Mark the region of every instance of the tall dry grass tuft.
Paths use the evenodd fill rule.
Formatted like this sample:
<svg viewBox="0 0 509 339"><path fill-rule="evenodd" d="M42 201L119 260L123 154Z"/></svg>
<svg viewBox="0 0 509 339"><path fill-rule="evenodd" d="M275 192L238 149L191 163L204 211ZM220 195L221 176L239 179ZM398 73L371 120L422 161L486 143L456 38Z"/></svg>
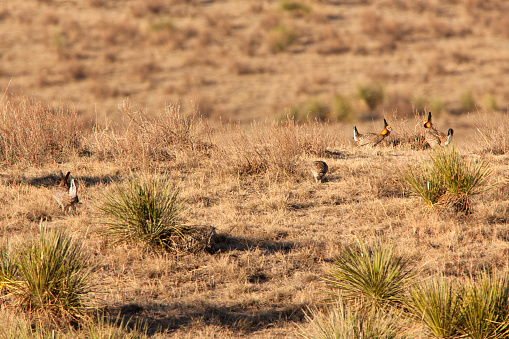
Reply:
<svg viewBox="0 0 509 339"><path fill-rule="evenodd" d="M145 111L132 105L127 98L119 107L124 119L125 126L114 128L108 125L102 129L95 125L92 135L87 140L90 151L102 160L118 160L145 166L153 162L174 160L184 152L189 155L199 155L209 152L212 146L200 140L197 135L198 124L195 117L187 117L181 114L179 105L167 105L164 113L156 117L149 117Z"/></svg>
<svg viewBox="0 0 509 339"><path fill-rule="evenodd" d="M508 133L509 129L509 119L506 113L501 116L485 114L484 118L476 121L474 125L478 136L477 140L481 140L481 154L490 153L496 155L506 154L509 150L509 137Z"/></svg>
<svg viewBox="0 0 509 339"><path fill-rule="evenodd" d="M223 134L228 136L224 142L218 142L219 152L216 160L220 161L219 166L227 172L243 175L248 174L270 173L275 177L300 176L301 158L307 155L322 157L326 155L326 149L333 144L333 137L324 131L324 126L318 122L309 122L299 125L291 118L279 124L275 123L267 128L257 125L252 125L251 130L247 132L238 126L230 126Z"/></svg>
<svg viewBox="0 0 509 339"><path fill-rule="evenodd" d="M0 103L0 162L9 165L17 163L39 164L63 160L83 151L83 124L76 111L62 105L56 108L45 107L41 102L21 96L12 96Z"/></svg>

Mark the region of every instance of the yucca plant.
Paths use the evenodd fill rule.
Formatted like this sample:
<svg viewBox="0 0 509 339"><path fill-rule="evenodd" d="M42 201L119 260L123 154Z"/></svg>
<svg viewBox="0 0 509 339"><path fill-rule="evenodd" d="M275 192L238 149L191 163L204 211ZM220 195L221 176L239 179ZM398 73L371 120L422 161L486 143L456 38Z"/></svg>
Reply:
<svg viewBox="0 0 509 339"><path fill-rule="evenodd" d="M474 339L496 339L509 337L509 277L506 275L495 274L483 274L479 280L473 281L467 284L462 305L461 316L458 325L458 329L463 336Z"/></svg>
<svg viewBox="0 0 509 339"><path fill-rule="evenodd" d="M458 335L457 326L460 315L462 299L462 290L454 287L452 283L444 278L439 279L434 279L424 284L415 285L410 291L409 302L409 307L418 319L422 320L430 333L439 338L451 338Z"/></svg>
<svg viewBox="0 0 509 339"><path fill-rule="evenodd" d="M86 253L81 245L61 230L48 230L42 226L38 238L14 251L6 252L2 249L1 259L0 281L5 292L12 297L16 304L30 310L39 310L48 311L51 315L78 317L83 315L91 286L90 275L92 268L89 262L90 258Z"/></svg>
<svg viewBox="0 0 509 339"><path fill-rule="evenodd" d="M401 305L404 300L404 293L412 281L416 274L409 269L409 261L399 256L395 255L392 247L378 243L368 249L360 240L358 246L344 248L337 257L331 270L329 275L325 280L329 288L337 291L339 290L346 299L361 299L367 306L377 308L383 307L387 305Z"/></svg>
<svg viewBox="0 0 509 339"><path fill-rule="evenodd" d="M443 184L443 178L433 167L428 164L422 164L417 167L409 167L405 172L401 174L402 178L411 188L425 203L428 207L432 207L440 201L441 197L445 194L446 190Z"/></svg>
<svg viewBox="0 0 509 339"><path fill-rule="evenodd" d="M485 186L485 183L492 173L491 165L487 160L481 159L476 162L469 162L461 157L453 148L443 148L435 150L431 158L431 163L422 163L417 166L409 168L401 174L402 179L409 185L414 192L424 200L427 206L432 207L436 205L446 206L452 206L456 211L460 212L469 213L471 209L470 202L472 196L479 194L493 186Z"/></svg>
<svg viewBox="0 0 509 339"><path fill-rule="evenodd" d="M122 241L138 241L150 246L171 250L175 248L175 237L182 237L187 230L180 215L185 202L179 198L180 189L167 179L152 175L137 176L132 176L126 183L113 183L113 188L110 192L103 194L102 201L98 207L102 223L108 226L107 233Z"/></svg>
<svg viewBox="0 0 509 339"><path fill-rule="evenodd" d="M367 310L357 307L349 305L341 300L323 313L317 309L311 309L305 313L305 318L310 324L309 328L298 326L301 337L312 339L361 339L365 338L378 339L388 339L403 338L401 327L398 323L400 316L393 309L387 312L377 311L373 309Z"/></svg>

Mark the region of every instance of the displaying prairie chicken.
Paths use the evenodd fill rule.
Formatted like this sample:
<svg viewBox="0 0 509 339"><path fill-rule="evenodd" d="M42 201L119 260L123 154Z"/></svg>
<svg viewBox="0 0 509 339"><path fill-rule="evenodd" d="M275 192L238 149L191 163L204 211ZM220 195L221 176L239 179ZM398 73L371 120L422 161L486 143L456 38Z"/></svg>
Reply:
<svg viewBox="0 0 509 339"><path fill-rule="evenodd" d="M317 183L322 182L323 178L327 172L328 170L328 165L323 161L314 161L310 164L310 168L311 172Z"/></svg>
<svg viewBox="0 0 509 339"><path fill-rule="evenodd" d="M362 134L358 132L356 126L354 126L354 140L356 145L361 146L369 146L373 147L377 145L385 139L385 137L389 136L391 131L391 125L390 127L384 118L384 129L379 133L375 133L371 132Z"/></svg>
<svg viewBox="0 0 509 339"><path fill-rule="evenodd" d="M429 111L428 118L424 120L425 134L425 139L432 149L433 149L439 146L448 146L452 139L454 132L452 128L449 128L447 135L442 132L438 130L433 126L432 119L432 113Z"/></svg>
<svg viewBox="0 0 509 339"><path fill-rule="evenodd" d="M70 177L70 171L64 176L62 172L60 172L61 180L59 186L54 189L53 193L54 197L57 202L61 207L63 212L68 212L71 206L75 212L76 209L76 205L79 201L77 193L78 189L78 183L74 179Z"/></svg>

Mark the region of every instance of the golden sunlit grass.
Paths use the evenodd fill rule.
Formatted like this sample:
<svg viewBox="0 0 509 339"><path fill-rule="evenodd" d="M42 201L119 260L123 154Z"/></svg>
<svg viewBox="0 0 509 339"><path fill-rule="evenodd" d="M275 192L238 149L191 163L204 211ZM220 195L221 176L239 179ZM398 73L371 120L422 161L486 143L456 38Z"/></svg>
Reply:
<svg viewBox="0 0 509 339"><path fill-rule="evenodd" d="M0 244L21 251L2 252L4 277L13 277L12 263L37 268L47 258L19 261L37 250L41 224L78 242L94 267L89 276L93 283L75 309L65 307L65 295L51 292L49 313L37 310L33 302L25 303L4 289L0 293L0 336L10 338L49 337L106 338L242 338L369 336L425 338L437 336L503 337L507 328L506 306L509 224L508 92L506 87L509 26L509 2L501 0L419 1L358 1L262 0L258 1L134 0L111 2L97 0L55 1L25 0L22 6L9 1L0 10L1 63L0 78ZM197 233L181 235L174 251L136 241L122 241L105 231L106 215L97 214L102 197L144 175L177 188L185 207L178 216ZM391 259L403 258L417 275L412 286L398 283L397 275L381 275L381 286L395 287L396 307L361 308L358 291L335 299L336 304L323 304L331 292L323 280L336 264L354 258L377 272L392 265L372 265L378 243L393 251ZM481 174L490 167L476 193L468 196L468 214L441 208L427 209L399 175L409 168L425 190L433 180L422 164L434 163L450 178L477 168ZM455 159L443 162L425 145L421 114L432 110L438 126L454 128ZM71 171L80 184L77 212L64 215L51 194L61 172ZM392 127L391 135L376 149L360 149L352 146L353 124L366 131L378 131L384 117ZM310 161L324 160L330 168L322 183L316 183L309 170ZM442 176L437 181L449 200L465 182ZM133 209L144 212L144 206L172 197L172 191L158 188L164 197L145 201ZM137 218L142 226L154 221L141 212ZM147 190L135 190L135 198L124 200L128 206ZM26 279L15 273L17 286L28 286ZM369 254L351 250L361 241ZM32 253L23 245L35 239ZM115 213L124 218L131 206ZM69 282L85 277L71 274ZM33 278L45 281L39 271Z"/></svg>
<svg viewBox="0 0 509 339"><path fill-rule="evenodd" d="M439 155L416 144L422 129L422 116L412 118L387 117L394 128L387 143L373 150L353 147L351 125L326 123L314 120L254 123L250 126L225 123L213 126L193 115L183 115L178 105L168 104L162 112L153 116L126 99L119 106L124 122L70 129L80 138L72 146L50 149L45 157L29 151L38 147L32 138L18 139L16 155L4 160L0 178L0 230L2 238L14 247L26 236L37 238L41 219L50 229L65 229L93 258L92 287L87 293L87 306L76 326L63 320L50 322L40 317L28 306L19 314L9 301L14 294L4 292L2 303L8 320L0 321L0 330L12 336L32 330L36 333L84 336L91 332L101 335L114 332L123 335L136 325L140 335L163 337L221 336L230 337L316 336L316 332L358 327L361 319L373 319L379 330L402 335L431 325L433 315L405 303L411 292L417 301L433 298L442 290L411 289L407 278L416 273L415 282L444 276L458 284L485 271L503 272L507 269L508 211L507 154L486 151L496 143L487 137L503 137L494 120L485 120L467 127L455 130L454 164L460 169L490 163L490 176L484 179L488 191L481 188L468 198L474 207L467 214L447 213L442 209L428 210L407 191L399 174L412 165L416 174L420 163L438 161ZM105 221L112 217L128 220L135 210L138 225L168 225L150 217L159 202L171 201L173 192L156 183L155 190L135 190L136 178L147 176L179 189L179 198L186 206L177 213L185 225L205 232L180 236L176 251L166 251L144 235L141 242L121 240L105 231ZM68 134L55 131L63 126L42 124L58 113L75 120L75 126L86 126L72 109L50 109L37 101L19 98L26 105L10 111L21 117L38 111L40 124L5 121L0 127L37 132L41 139L64 145L69 142ZM80 184L80 203L73 215L64 215L52 197L51 188L58 184L58 171L71 171ZM343 290L343 309L322 304L330 295L323 278L336 267L338 289ZM317 184L307 166L312 160L324 160L330 168L323 183ZM104 209L100 219L98 215L101 199L114 191L134 194L119 205L113 194L110 202L121 209ZM370 298L381 313L367 314L369 307L356 307ZM421 314L401 326L400 317L411 316L410 309ZM5 100L0 108L8 115L9 102ZM95 318L93 309L103 313L105 318ZM476 280L472 280L472 294L479 288ZM133 206L139 197L153 197ZM9 278L9 260L2 268ZM360 240L365 250L354 250ZM473 311L465 309L471 319L476 319ZM443 180L442 185L451 191L453 187ZM470 333L465 324L460 333ZM380 122L375 120L370 126L374 129ZM7 331L14 322L17 330ZM388 304L399 305L391 311ZM451 171L440 168L441 174Z"/></svg>

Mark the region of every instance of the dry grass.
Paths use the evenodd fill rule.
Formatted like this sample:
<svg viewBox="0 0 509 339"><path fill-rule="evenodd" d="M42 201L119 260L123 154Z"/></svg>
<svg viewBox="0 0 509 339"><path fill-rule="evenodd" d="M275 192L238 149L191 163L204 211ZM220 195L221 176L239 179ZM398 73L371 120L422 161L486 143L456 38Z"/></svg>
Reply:
<svg viewBox="0 0 509 339"><path fill-rule="evenodd" d="M508 271L509 161L507 152L508 108L507 63L509 48L502 42L509 35L508 2L500 0L422 1L271 1L130 0L126 2L79 0L74 2L26 0L21 7L9 2L0 11L1 60L0 73L0 239L13 245L37 234L41 219L51 228L63 228L86 247L98 267L91 275L97 284L91 296L95 306L107 316L104 320L93 319L86 327L54 326L33 314L16 312L1 299L0 335L19 337L35 331L45 337L56 336L142 336L180 338L297 337L296 322L303 329L311 328L304 311L313 306L321 313L325 287L322 279L336 255L360 238L368 247L380 241L394 247L396 255L408 258L422 279L444 275L458 284L485 271ZM97 201L113 183L125 180L132 174L157 174L177 184L188 207L183 217L195 226L214 226L217 234L206 251L169 253L135 244L115 244L96 220ZM455 129L453 142L462 159L491 161L493 172L486 184L494 188L472 198L472 213L467 215L427 210L405 188L397 174L409 165L429 159L430 151L423 145L422 113L431 110L440 130ZM78 213L65 216L51 195L60 171L71 171L80 184ZM351 141L353 124L364 130L377 131L384 116L393 129L385 144L376 149L357 149ZM361 84L383 85L383 100L372 112L357 94ZM329 170L322 184L316 184L306 166L313 159L327 162ZM274 122L294 106L307 118ZM406 320L405 326L424 339L421 322ZM10 332L14 323L20 331Z"/></svg>
<svg viewBox="0 0 509 339"><path fill-rule="evenodd" d="M471 214L465 215L427 210L405 190L397 173L417 160L429 159L430 151L408 143L406 138L422 131L422 117L417 114L414 118L387 117L393 128L387 144L374 150L354 148L351 140L351 125L333 124L310 121L298 125L293 121L245 126L226 124L208 126L200 119L183 116L177 106L168 105L162 115L152 117L128 100L119 105L125 122L114 127L76 130L82 139L80 148L59 150L61 163L55 162L55 155L39 158L27 151L4 163L0 176L0 237L10 244L20 243L27 235L36 234L41 219L51 228L64 228L87 248L98 268L92 272L92 279L97 282L91 295L94 305L107 314L106 324L93 320L94 331L105 334L115 328L123 334L126 328L114 323L118 315L130 326L137 322L149 337L252 337L297 336L295 322L308 329L305 313L307 307L321 306L326 288L323 280L337 254L360 239L369 246L381 241L394 247L395 254L409 259L421 279L443 275L457 282L486 270L507 271L509 203L508 162L506 153L486 152L486 140L477 135L498 135L497 117L478 114L471 119L486 121L475 130L473 125L455 125L455 146L465 159L489 158L493 169L488 185L497 184L494 188L475 197ZM216 233L206 250L174 253L150 249L142 245L117 243L105 233L95 214L98 198L115 183L130 178L133 172L144 174L157 173L179 186L187 208L182 215L191 225L215 227ZM76 214L64 215L52 197L51 188L58 183L58 170L71 171L80 184L80 203ZM7 316L21 326L40 323L42 331L55 330L63 336L77 330L64 326L59 327L31 318L31 314L18 314L3 303ZM41 121L47 121L55 112L66 112L61 106L52 111L38 102L21 97L16 113L39 112ZM316 185L306 164L316 158L327 162L329 170L323 183ZM42 130L41 141L53 136L59 145L68 139L66 134L55 134L59 126L52 126ZM436 126L447 126L448 116L438 116ZM364 129L375 129L379 121L364 125ZM0 329L7 330L10 321L0 321ZM406 326L418 329L421 324L416 321ZM77 335L85 335L90 329L78 329Z"/></svg>
<svg viewBox="0 0 509 339"><path fill-rule="evenodd" d="M4 88L12 77L11 90L35 95L46 102L73 101L78 111L89 119L97 112L118 116L117 105L126 95L151 112L158 112L166 103L181 101L184 114L192 113L194 104L202 98L214 98L211 118L247 122L275 117L285 109L299 102L307 102L318 94L323 102L332 103L337 92L356 100L355 87L365 83L384 83L386 102L405 101L398 107L409 107L409 98L442 96L444 112L456 112L461 106L461 93L467 88L476 99L492 94L499 104L493 110L505 111L508 106L505 62L509 54L509 48L501 42L509 33L508 19L503 15L509 8L506 1L421 1L411 4L400 1L375 0L346 3L335 1L280 1L264 0L253 3L248 2L129 0L126 4L89 0L79 0L70 5L55 1L27 0L23 8L7 6L0 11L0 32L6 52L2 56L0 86ZM327 84L308 83L317 74L328 77ZM362 117L363 109L354 105L353 118ZM306 84L306 92L302 92L302 83ZM381 109L391 110L395 107L386 106Z"/></svg>

